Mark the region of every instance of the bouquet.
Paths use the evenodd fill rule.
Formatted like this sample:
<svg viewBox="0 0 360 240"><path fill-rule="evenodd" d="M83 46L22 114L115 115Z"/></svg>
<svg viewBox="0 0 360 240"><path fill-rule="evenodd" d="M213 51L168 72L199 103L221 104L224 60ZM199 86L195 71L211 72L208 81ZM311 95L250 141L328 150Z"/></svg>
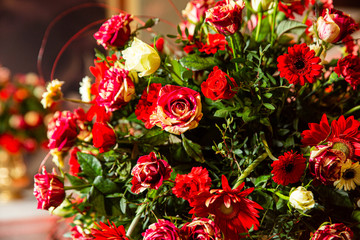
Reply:
<svg viewBox="0 0 360 240"><path fill-rule="evenodd" d="M73 239L210 239L214 240L259 239L359 239L360 167L359 93L356 89L360 83L360 60L357 40L350 35L360 28L350 16L334 7L331 0L236 0L191 0L183 11L177 35L165 35L153 32L152 26L163 21L155 18L144 23L138 18L122 11L102 24L94 36L100 48L105 48L106 54L96 49L96 57L90 69L93 76L84 77L80 85L81 99L65 99L61 90L62 84L70 84L56 79L50 82L41 102L48 108L56 101L67 100L80 102L78 109L56 112L48 125L49 149L56 168L51 172L44 168L35 177L34 194L38 201L38 208L67 219L71 229L67 235ZM138 38L139 31L149 31L153 37L152 43L148 44ZM334 48L339 57L327 55Z"/></svg>

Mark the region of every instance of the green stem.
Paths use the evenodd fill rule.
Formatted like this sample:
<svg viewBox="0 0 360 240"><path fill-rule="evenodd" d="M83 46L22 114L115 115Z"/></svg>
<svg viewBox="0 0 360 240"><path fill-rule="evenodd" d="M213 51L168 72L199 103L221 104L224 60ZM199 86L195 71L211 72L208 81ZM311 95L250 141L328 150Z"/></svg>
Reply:
<svg viewBox="0 0 360 240"><path fill-rule="evenodd" d="M233 56L234 59L237 58L237 50L234 43L234 39L235 35L231 35L230 38L230 44L233 51L232 50ZM238 72L239 71L238 64L235 62L234 61L236 72Z"/></svg>
<svg viewBox="0 0 360 240"><path fill-rule="evenodd" d="M262 132L260 135L260 137L264 145L266 151L269 156L269 158L275 161L278 160L276 157L275 158L271 152L265 137L264 133Z"/></svg>
<svg viewBox="0 0 360 240"><path fill-rule="evenodd" d="M262 22L262 18L263 14L260 10L257 15L258 15L258 23L256 28L256 32L255 41L258 42L258 40L260 32Z"/></svg>
<svg viewBox="0 0 360 240"><path fill-rule="evenodd" d="M81 100L77 99L63 98L63 100L76 103L89 104L93 104L89 102L85 102Z"/></svg>
<svg viewBox="0 0 360 240"><path fill-rule="evenodd" d="M126 235L129 237L131 237L131 235L135 229L135 228L139 221L146 207L146 203L145 203L141 205L137 208L137 209L135 218L132 221L127 231Z"/></svg>
<svg viewBox="0 0 360 240"><path fill-rule="evenodd" d="M272 21L271 36L271 45L273 46L275 38L275 32L276 18L278 6L279 1L277 0L275 2L275 4L273 14Z"/></svg>
<svg viewBox="0 0 360 240"><path fill-rule="evenodd" d="M238 187L252 171L265 159L268 157L268 154L265 152L256 159L252 164L248 166L240 176L237 181L233 188L234 189Z"/></svg>
<svg viewBox="0 0 360 240"><path fill-rule="evenodd" d="M346 116L349 115L354 112L360 110L360 105L356 106L349 110L345 113L342 115Z"/></svg>
<svg viewBox="0 0 360 240"><path fill-rule="evenodd" d="M173 75L176 77L173 77L174 81L179 85L182 86L184 85L183 80L177 73L172 70L174 69L168 68L168 67L164 65L163 68L163 69L171 75Z"/></svg>
<svg viewBox="0 0 360 240"><path fill-rule="evenodd" d="M282 194L278 191L275 189L273 189L261 188L264 189L267 191L271 192L275 194L281 198L287 201L289 201L289 197Z"/></svg>
<svg viewBox="0 0 360 240"><path fill-rule="evenodd" d="M65 186L64 188L65 192L67 190L79 190L83 189L87 187L91 187L93 185L91 184L82 184L84 185L70 186Z"/></svg>

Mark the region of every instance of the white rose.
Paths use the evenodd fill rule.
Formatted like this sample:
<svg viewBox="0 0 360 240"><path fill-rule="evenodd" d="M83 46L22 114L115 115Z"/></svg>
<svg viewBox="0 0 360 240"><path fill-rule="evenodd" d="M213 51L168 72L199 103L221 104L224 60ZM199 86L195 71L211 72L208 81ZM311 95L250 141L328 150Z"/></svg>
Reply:
<svg viewBox="0 0 360 240"><path fill-rule="evenodd" d="M133 70L140 72L139 75L140 77L147 76L155 72L159 68L161 60L156 50L147 44L136 38L135 37L130 47L121 52L125 61L125 69L130 71Z"/></svg>
<svg viewBox="0 0 360 240"><path fill-rule="evenodd" d="M292 207L293 207L298 210L306 212L304 211L306 211L313 208L315 205L313 194L311 191L307 191L304 187L300 186L294 190L290 195L289 201Z"/></svg>

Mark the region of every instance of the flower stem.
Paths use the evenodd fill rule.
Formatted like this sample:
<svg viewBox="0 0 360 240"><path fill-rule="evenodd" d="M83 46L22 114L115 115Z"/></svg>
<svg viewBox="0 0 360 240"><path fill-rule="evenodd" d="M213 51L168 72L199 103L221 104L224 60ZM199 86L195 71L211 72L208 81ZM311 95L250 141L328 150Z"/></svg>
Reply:
<svg viewBox="0 0 360 240"><path fill-rule="evenodd" d="M262 22L262 18L263 14L260 10L260 13L259 11L257 15L258 17L258 23L256 29L255 41L258 42L258 40L260 32Z"/></svg>
<svg viewBox="0 0 360 240"><path fill-rule="evenodd" d="M89 102L85 102L81 100L77 99L65 98L63 98L63 100L76 103L88 104L92 104Z"/></svg>
<svg viewBox="0 0 360 240"><path fill-rule="evenodd" d="M248 166L240 176L237 181L233 188L234 189L238 187L252 171L265 159L268 157L268 154L265 152L256 159L252 164Z"/></svg>
<svg viewBox="0 0 360 240"><path fill-rule="evenodd" d="M261 140L269 157L271 159L275 161L278 160L276 157L275 158L271 152L265 137L264 133L262 132L260 135Z"/></svg>
<svg viewBox="0 0 360 240"><path fill-rule="evenodd" d="M235 59L237 57L237 53L236 48L234 42L234 35L231 35L230 38L230 44L233 51L232 50L233 55L233 59ZM238 64L235 62L234 61L236 72L238 72L239 71Z"/></svg>
<svg viewBox="0 0 360 240"><path fill-rule="evenodd" d="M275 194L279 197L287 201L289 200L289 197L282 194L278 191L275 189L271 189L263 188L266 190Z"/></svg>
<svg viewBox="0 0 360 240"><path fill-rule="evenodd" d="M131 237L131 235L133 232L141 217L143 212L144 212L146 205L147 204L144 204L140 205L137 209L135 218L133 219L127 231L126 235L129 237Z"/></svg>
<svg viewBox="0 0 360 240"><path fill-rule="evenodd" d="M275 2L274 10L273 11L272 23L271 34L271 38L270 40L271 42L272 47L275 39L275 32L276 18L277 12L279 1L277 0Z"/></svg>

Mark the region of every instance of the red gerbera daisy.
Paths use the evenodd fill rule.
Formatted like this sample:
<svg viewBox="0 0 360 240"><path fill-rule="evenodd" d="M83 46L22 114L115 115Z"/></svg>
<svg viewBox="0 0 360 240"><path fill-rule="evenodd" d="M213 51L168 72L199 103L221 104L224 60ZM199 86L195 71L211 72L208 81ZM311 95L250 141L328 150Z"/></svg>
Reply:
<svg viewBox="0 0 360 240"><path fill-rule="evenodd" d="M214 189L209 192L204 192L195 197L191 205L193 208L190 212L191 214L195 214L201 217L207 217L210 213L214 218L214 222L220 229L224 235L226 240L236 240L241 238L239 234L247 232L253 225L255 230L258 229L259 224L258 217L259 217L257 209L263 209L260 205L253 201L246 198L245 197L251 193L254 188L250 188L243 191L240 190L244 187L244 183L234 189L230 188L227 178L223 174L222 179L222 189Z"/></svg>
<svg viewBox="0 0 360 240"><path fill-rule="evenodd" d="M277 67L280 72L280 77L283 77L289 81L289 83L294 84L300 83L300 85L304 85L306 82L313 83L315 82L317 77L321 76L323 66L319 64L321 61L320 57L315 56L315 51L310 49L305 43L301 43L288 48L288 54L283 54L277 58L278 63Z"/></svg>
<svg viewBox="0 0 360 240"><path fill-rule="evenodd" d="M302 154L293 153L292 149L291 151L287 152L285 152L283 156L279 156L278 160L274 161L271 165L273 169L270 173L274 174L273 179L275 183L285 186L291 183L295 183L298 182L303 174L306 167L306 160L303 156Z"/></svg>
<svg viewBox="0 0 360 240"><path fill-rule="evenodd" d="M196 195L201 192L206 192L210 190L211 184L211 180L208 174L208 172L206 168L198 167L193 167L190 173L188 174L182 175L178 174L176 177L175 181L175 185L172 189L173 192L177 197L182 198L191 202L192 198Z"/></svg>
<svg viewBox="0 0 360 240"><path fill-rule="evenodd" d="M110 223L109 219L108 221L108 225L102 222L101 221L99 226L99 224L95 223L100 229L91 229L91 234L98 240L129 240L126 236L125 230L123 226L121 224L118 228L113 222Z"/></svg>
<svg viewBox="0 0 360 240"><path fill-rule="evenodd" d="M309 128L309 130L305 130L301 133L302 139L301 141L304 145L309 146L315 146L322 142L326 140L329 135L331 131L326 114L323 114L323 115L319 124L315 123L310 123L308 124Z"/></svg>

